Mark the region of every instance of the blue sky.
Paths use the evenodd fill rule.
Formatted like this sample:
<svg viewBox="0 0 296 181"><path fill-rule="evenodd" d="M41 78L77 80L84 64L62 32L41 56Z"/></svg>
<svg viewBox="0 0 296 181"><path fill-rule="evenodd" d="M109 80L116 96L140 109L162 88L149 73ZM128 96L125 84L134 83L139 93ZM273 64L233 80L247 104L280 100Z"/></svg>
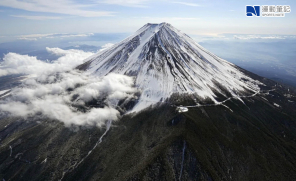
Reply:
<svg viewBox="0 0 296 181"><path fill-rule="evenodd" d="M284 1L262 0L248 0L244 1L232 0L227 1L217 0L210 1L202 0L193 1L189 0L184 1L180 0L95 0L87 0L83 1L71 0L0 0L0 36L28 34L61 33L111 33L134 32L146 23L156 23L167 22L171 24L186 33L192 34L215 35L225 33L250 34L296 34L296 17L294 10L296 2L291 0ZM245 5L291 5L291 13L287 14L285 18L250 18L245 16Z"/></svg>

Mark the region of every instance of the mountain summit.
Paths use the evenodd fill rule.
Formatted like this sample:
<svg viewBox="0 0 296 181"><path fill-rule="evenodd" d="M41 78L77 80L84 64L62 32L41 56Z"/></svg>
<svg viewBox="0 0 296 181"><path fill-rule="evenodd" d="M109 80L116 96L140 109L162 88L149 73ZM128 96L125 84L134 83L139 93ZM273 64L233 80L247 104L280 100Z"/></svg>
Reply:
<svg viewBox="0 0 296 181"><path fill-rule="evenodd" d="M252 79L240 71L234 64L222 59L203 48L187 35L181 32L168 23L154 24L148 23L131 36L109 48L96 54L88 59L86 63L77 68L86 70L90 73L102 76L112 72L132 76L134 76L136 85L142 92L138 104L134 107L134 111L140 110L156 102L160 102L171 96L174 93L185 93L194 94L199 100L208 98L214 102L216 102L217 93L234 97L249 93L253 94L259 90L258 86L259 82Z"/></svg>

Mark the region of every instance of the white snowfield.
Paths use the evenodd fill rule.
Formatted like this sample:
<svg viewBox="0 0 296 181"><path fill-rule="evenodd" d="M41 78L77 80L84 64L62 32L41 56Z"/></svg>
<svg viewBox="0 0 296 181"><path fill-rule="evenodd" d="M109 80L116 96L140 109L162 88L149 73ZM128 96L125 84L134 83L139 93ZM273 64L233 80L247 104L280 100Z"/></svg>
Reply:
<svg viewBox="0 0 296 181"><path fill-rule="evenodd" d="M103 76L111 72L116 73L123 74L135 77L135 84L142 92L139 101L132 111L139 111L151 105L164 100L169 97L174 93L186 93L195 94L201 98L209 98L216 103L215 95L214 91L222 93L219 84L223 86L234 98L243 95L246 90L250 91L254 93L260 91L259 86L260 82L252 79L243 73L233 64L216 56L199 45L192 39L169 24L165 23L159 24L147 24L141 28L133 35L107 49L100 52L87 59L86 67L87 73Z"/></svg>

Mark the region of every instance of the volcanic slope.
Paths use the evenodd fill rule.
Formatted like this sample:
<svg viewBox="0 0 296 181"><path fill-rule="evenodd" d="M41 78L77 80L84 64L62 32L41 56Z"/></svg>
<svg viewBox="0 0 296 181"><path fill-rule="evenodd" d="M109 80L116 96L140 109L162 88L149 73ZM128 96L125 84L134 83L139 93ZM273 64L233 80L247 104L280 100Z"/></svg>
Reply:
<svg viewBox="0 0 296 181"><path fill-rule="evenodd" d="M77 67L87 73L102 76L112 72L129 75L135 77L135 84L141 92L136 100L120 100L116 106L121 112L121 118L117 121L108 120L106 129L94 127L81 127L66 128L61 122L38 116L19 118L3 116L0 119L0 180L98 180L102 181L117 180L123 181L150 180L201 180L205 181L236 180L276 180L296 180L296 94L294 89L259 76L238 67L218 57L204 49L187 36L167 23L161 24L147 24L127 39L89 58L87 62ZM100 100L92 100L85 106L98 107ZM181 106L189 110L186 112L177 112ZM133 110L127 114L124 110Z"/></svg>
<svg viewBox="0 0 296 181"><path fill-rule="evenodd" d="M158 102L162 102L175 93L184 94L194 94L198 100L203 100L208 99L216 103L217 93L222 95L236 97L247 94L252 94L259 91L260 82L252 79L237 68L234 64L222 59L206 50L185 34L167 23L159 24L147 24L140 28L136 33L110 48L100 52L89 58L87 62L77 67L78 69L85 70L89 73L101 76L107 75L109 72L123 74L135 77L135 84L142 93L137 103L132 111L138 111Z"/></svg>

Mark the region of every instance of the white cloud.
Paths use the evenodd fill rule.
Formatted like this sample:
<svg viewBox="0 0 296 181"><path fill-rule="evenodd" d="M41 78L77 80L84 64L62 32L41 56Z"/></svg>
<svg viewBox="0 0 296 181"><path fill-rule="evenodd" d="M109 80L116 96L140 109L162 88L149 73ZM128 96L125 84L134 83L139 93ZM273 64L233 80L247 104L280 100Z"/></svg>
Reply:
<svg viewBox="0 0 296 181"><path fill-rule="evenodd" d="M108 44L103 45L99 51L102 51L107 49L113 46L115 44L111 43L106 43Z"/></svg>
<svg viewBox="0 0 296 181"><path fill-rule="evenodd" d="M108 43L102 46L103 49L112 47L114 44L112 43Z"/></svg>
<svg viewBox="0 0 296 181"><path fill-rule="evenodd" d="M32 34L28 35L22 35L18 36L18 39L23 40L35 41L39 39L37 38L50 37L48 36L52 36L55 34Z"/></svg>
<svg viewBox="0 0 296 181"><path fill-rule="evenodd" d="M133 83L133 78L121 75L110 74L102 78L97 77L87 76L75 71L54 75L48 75L44 78L39 78L29 79L24 82L21 88L16 88L11 91L11 96L4 100L0 101L0 109L14 116L27 117L33 116L36 114L41 114L49 118L61 121L67 126L74 125L93 125L100 126L104 125L106 120L117 120L119 113L114 107L113 109L111 102L115 99L120 99L131 96L136 90L132 87ZM101 98L106 98L104 107L100 108L88 108L86 112L83 112L76 108L85 106L85 104L93 99L99 99ZM70 87L74 91L68 91ZM74 96L76 99L72 100Z"/></svg>
<svg viewBox="0 0 296 181"><path fill-rule="evenodd" d="M39 39L40 38L63 38L78 37L82 37L93 36L94 34L95 33L79 34L57 34L54 33L50 34L38 34L22 35L18 36L18 39L23 40L28 40L33 41L34 39L34 41Z"/></svg>
<svg viewBox="0 0 296 181"><path fill-rule="evenodd" d="M70 49L72 50L63 50L59 48L46 48L48 52L52 53L61 57L57 59L57 60L50 64L40 61L35 57L13 53L9 53L5 55L3 59L4 61L1 63L0 76L11 74L33 74L37 75L48 74L59 72L68 71L79 65L83 63L85 59L94 54L91 52L83 52L85 51Z"/></svg>
<svg viewBox="0 0 296 181"><path fill-rule="evenodd" d="M201 5L194 3L180 2L172 2L174 3L188 6L197 7Z"/></svg>
<svg viewBox="0 0 296 181"><path fill-rule="evenodd" d="M34 41L37 41L39 39L35 38L31 38L21 37L17 39L22 40Z"/></svg>
<svg viewBox="0 0 296 181"><path fill-rule="evenodd" d="M30 38L39 38L49 36L56 35L54 34L31 34L27 35L21 35L21 37Z"/></svg>
<svg viewBox="0 0 296 181"><path fill-rule="evenodd" d="M102 3L114 5L126 6L131 7L147 7L146 2L148 2L148 0L102 0L104 1L99 1L99 3Z"/></svg>
<svg viewBox="0 0 296 181"><path fill-rule="evenodd" d="M59 36L62 38L73 37L83 37L92 36L95 34L93 33L90 33L86 34L68 34Z"/></svg>
<svg viewBox="0 0 296 181"><path fill-rule="evenodd" d="M9 15L13 17L28 19L33 20L48 20L61 19L61 17L53 16L34 16L20 15Z"/></svg>
<svg viewBox="0 0 296 181"><path fill-rule="evenodd" d="M146 21L153 22L160 22L175 21L185 21L200 20L200 18L190 17L133 17L137 19L139 18L142 19L146 19Z"/></svg>
<svg viewBox="0 0 296 181"><path fill-rule="evenodd" d="M234 35L233 38L235 39L244 40L259 39L286 39L286 37L285 36L277 35L268 35L270 36L266 35Z"/></svg>
<svg viewBox="0 0 296 181"><path fill-rule="evenodd" d="M1 62L0 76L4 76L5 75L22 73L29 74L33 72L39 73L39 71L42 72L44 68L45 63L37 60L36 57L31 57L27 55L21 55L14 53L9 53L5 55L3 59L3 62Z"/></svg>
<svg viewBox="0 0 296 181"><path fill-rule="evenodd" d="M66 0L37 0L39 1L33 0L1 0L0 2L0 6L2 6L19 9L26 10L26 11L39 12L53 13L71 15L86 17L95 17L106 16L110 16L114 15L114 12L106 11L100 11L84 10L92 6L92 4L80 4L76 2L78 1Z"/></svg>
<svg viewBox="0 0 296 181"><path fill-rule="evenodd" d="M0 100L0 108L1 112L25 118L36 115L40 115L63 122L66 126L75 125L94 125L100 127L108 120L117 120L119 116L119 112L114 108L114 104L117 104L118 100L128 97L132 97L137 90L133 87L134 82L133 78L124 75L110 74L104 77L99 77L88 75L72 69L83 62L86 57L90 56L91 53L78 50L63 50L59 48L47 48L48 51L61 57L51 64L43 62L33 57L26 55L21 55L13 53L9 53L4 57L4 61L1 65L1 72L3 76L3 69L8 73L18 73L35 74L35 76L27 79L23 82L22 86L12 89L9 96L4 99ZM102 100L103 104L101 108L90 107L85 104L94 99L97 100Z"/></svg>

